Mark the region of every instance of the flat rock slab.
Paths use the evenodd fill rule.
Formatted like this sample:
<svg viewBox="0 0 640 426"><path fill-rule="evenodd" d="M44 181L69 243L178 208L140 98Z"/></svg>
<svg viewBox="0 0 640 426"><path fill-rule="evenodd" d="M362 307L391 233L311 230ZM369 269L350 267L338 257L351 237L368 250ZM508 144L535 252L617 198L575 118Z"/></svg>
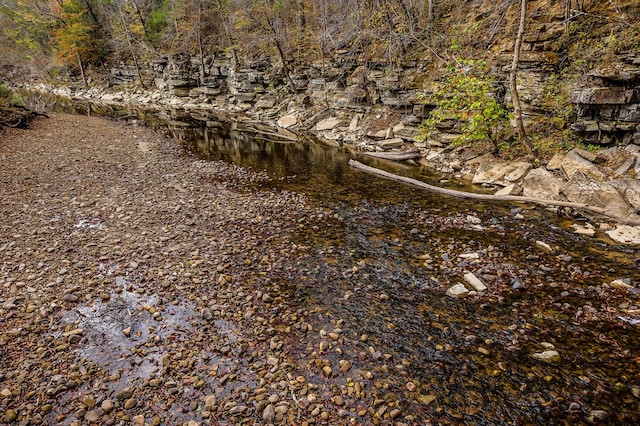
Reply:
<svg viewBox="0 0 640 426"><path fill-rule="evenodd" d="M316 130L319 131L325 131L332 130L338 127L343 124L343 120L339 118L335 117L333 117L322 120L316 124Z"/></svg>
<svg viewBox="0 0 640 426"><path fill-rule="evenodd" d="M298 121L297 117L296 116L292 114L288 114L288 115L283 116L277 121L277 125L282 128L288 128L296 125Z"/></svg>
<svg viewBox="0 0 640 426"><path fill-rule="evenodd" d="M530 163L526 162L497 162L494 160L480 164L472 182L475 184L500 184L505 186L512 182L515 182L523 178L532 167Z"/></svg>

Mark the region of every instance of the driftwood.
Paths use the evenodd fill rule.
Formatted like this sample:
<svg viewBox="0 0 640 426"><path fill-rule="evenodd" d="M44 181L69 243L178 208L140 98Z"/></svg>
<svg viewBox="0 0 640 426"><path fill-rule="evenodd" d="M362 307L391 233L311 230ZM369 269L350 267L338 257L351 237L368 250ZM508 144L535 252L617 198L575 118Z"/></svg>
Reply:
<svg viewBox="0 0 640 426"><path fill-rule="evenodd" d="M521 196L484 194L466 192L437 187L415 179L398 175L366 165L355 160L350 160L349 165L354 168L359 170L389 179L408 184L440 194L461 198L491 201L501 201L525 203L535 204L547 207L553 206L558 207L566 207L578 210L586 211L602 215L628 225L640 226L640 219L627 218L621 217L601 208L584 204L564 201L552 200Z"/></svg>
<svg viewBox="0 0 640 426"><path fill-rule="evenodd" d="M378 158L389 160L398 161L410 160L415 159L420 157L420 150L416 149L406 151L402 152L362 152L363 155Z"/></svg>

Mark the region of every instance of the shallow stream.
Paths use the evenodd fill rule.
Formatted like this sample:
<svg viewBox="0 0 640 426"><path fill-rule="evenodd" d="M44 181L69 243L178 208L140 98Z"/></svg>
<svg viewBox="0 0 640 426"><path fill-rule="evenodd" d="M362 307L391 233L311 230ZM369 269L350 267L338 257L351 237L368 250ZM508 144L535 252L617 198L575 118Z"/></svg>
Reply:
<svg viewBox="0 0 640 426"><path fill-rule="evenodd" d="M564 423L632 423L639 420L640 384L639 366L640 334L636 321L639 291L607 288L612 279L627 278L636 286L640 282L638 250L612 244L599 234L595 239L574 235L567 221L544 209L495 203L480 203L440 196L355 171L346 164L352 153L318 144L304 145L272 142L239 135L223 138L206 129L180 129L175 132L186 148L209 160L222 160L269 173L276 178L266 187L303 193L326 212L329 219L311 226L300 226L297 243L308 247L308 257L301 260L283 280L288 286L292 302L317 311L319 329L324 318L344 318L354 336L368 336L352 347L341 348L353 355L380 361L373 372L382 396L399 398L417 417L445 423L514 424ZM446 288L463 281L463 274L471 271L489 287L484 294L456 300L445 295ZM437 184L443 178L427 169L378 161L367 161L372 165ZM558 350L562 361L545 364L532 356L549 349ZM536 241L543 241L554 247L553 255L536 248ZM463 185L449 182L455 188Z"/></svg>

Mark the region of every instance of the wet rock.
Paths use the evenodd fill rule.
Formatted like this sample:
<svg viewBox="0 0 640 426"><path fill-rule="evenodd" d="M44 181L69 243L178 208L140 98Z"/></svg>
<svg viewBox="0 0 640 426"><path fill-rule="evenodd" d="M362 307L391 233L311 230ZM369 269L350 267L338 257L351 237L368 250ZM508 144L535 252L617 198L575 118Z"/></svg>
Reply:
<svg viewBox="0 0 640 426"><path fill-rule="evenodd" d="M631 284L628 283L621 279L617 279L617 280L612 281L609 285L613 288L623 289L634 288Z"/></svg>
<svg viewBox="0 0 640 426"><path fill-rule="evenodd" d="M88 408L92 408L96 405L96 401L95 400L92 396L88 396L88 397L83 398L82 403Z"/></svg>
<svg viewBox="0 0 640 426"><path fill-rule="evenodd" d="M608 418L608 412L604 410L592 410L587 417L586 420L588 423L593 424L604 421Z"/></svg>
<svg viewBox="0 0 640 426"><path fill-rule="evenodd" d="M232 415L236 415L244 413L247 409L247 407L243 405L238 405L233 407L229 410L229 414Z"/></svg>
<svg viewBox="0 0 640 426"><path fill-rule="evenodd" d="M551 254L555 253L554 252L553 248L548 244L542 241L539 241L539 240L535 242L535 246L540 249L546 253Z"/></svg>
<svg viewBox="0 0 640 426"><path fill-rule="evenodd" d="M115 397L120 400L130 399L133 394L133 389L129 388L126 388L116 393Z"/></svg>
<svg viewBox="0 0 640 426"><path fill-rule="evenodd" d="M514 277L511 282L511 285L512 289L517 290L524 289L525 287L521 280L517 277Z"/></svg>
<svg viewBox="0 0 640 426"><path fill-rule="evenodd" d="M325 366L322 368L322 372L323 374L326 378L330 378L332 375L332 368L329 366Z"/></svg>
<svg viewBox="0 0 640 426"><path fill-rule="evenodd" d="M17 412L13 409L8 409L5 414L5 418L7 422L7 423L11 423L17 420L18 416Z"/></svg>
<svg viewBox="0 0 640 426"><path fill-rule="evenodd" d="M479 278L476 277L473 273L469 272L464 274L464 280L478 292L486 291L487 287L481 282Z"/></svg>
<svg viewBox="0 0 640 426"><path fill-rule="evenodd" d="M555 363L560 361L561 360L561 356L560 355L557 351L553 350L542 351L544 352L535 353L533 354L533 358L537 360L542 361L546 363Z"/></svg>
<svg viewBox="0 0 640 426"><path fill-rule="evenodd" d="M468 295L469 291L464 285L459 283L449 288L446 293L449 296L455 298L462 298Z"/></svg>
<svg viewBox="0 0 640 426"><path fill-rule="evenodd" d="M128 410L133 408L136 407L137 403L138 403L136 399L134 398L130 398L126 400L124 404L124 408Z"/></svg>
<svg viewBox="0 0 640 426"><path fill-rule="evenodd" d="M592 237L595 236L595 228L589 223L583 225L579 224L576 224L572 225L575 234Z"/></svg>
<svg viewBox="0 0 640 426"><path fill-rule="evenodd" d="M205 407L210 409L216 405L217 401L216 395L209 395L204 398Z"/></svg>

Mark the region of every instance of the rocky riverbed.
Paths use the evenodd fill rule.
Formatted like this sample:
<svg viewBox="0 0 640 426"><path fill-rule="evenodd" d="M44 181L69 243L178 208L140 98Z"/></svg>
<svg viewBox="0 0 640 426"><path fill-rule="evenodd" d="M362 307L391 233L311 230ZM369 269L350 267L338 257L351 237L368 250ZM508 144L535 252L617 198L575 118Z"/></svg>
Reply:
<svg viewBox="0 0 640 426"><path fill-rule="evenodd" d="M638 421L640 398L638 359L640 315L636 250L590 241L553 222L538 226L550 217L520 208L481 206L475 212L438 198L425 200L392 183L390 200L356 198L350 205L344 194L390 185L368 177L362 180L363 190L303 181L302 186L323 186L328 202L307 195L268 172L251 170L219 161L204 162L188 155L175 142L144 127L97 118L57 114L35 122L28 131L9 129L0 135L2 215L0 225L0 422L22 424L368 424L625 423ZM451 297L450 289L464 287L464 298Z"/></svg>

